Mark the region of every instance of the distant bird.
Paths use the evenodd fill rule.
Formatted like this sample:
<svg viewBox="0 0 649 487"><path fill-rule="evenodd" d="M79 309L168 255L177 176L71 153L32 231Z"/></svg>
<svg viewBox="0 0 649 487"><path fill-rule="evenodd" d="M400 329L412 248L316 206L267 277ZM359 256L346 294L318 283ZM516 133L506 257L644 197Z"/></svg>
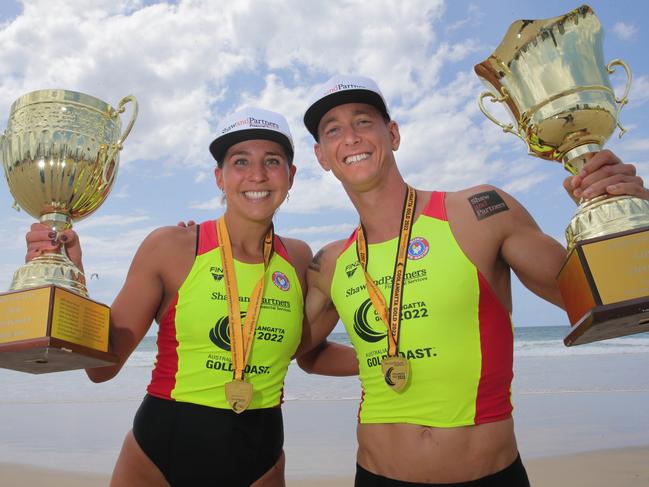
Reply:
<svg viewBox="0 0 649 487"><path fill-rule="evenodd" d="M99 277L99 274L97 273L92 273L90 278L91 280L93 279L97 279L98 281Z"/></svg>

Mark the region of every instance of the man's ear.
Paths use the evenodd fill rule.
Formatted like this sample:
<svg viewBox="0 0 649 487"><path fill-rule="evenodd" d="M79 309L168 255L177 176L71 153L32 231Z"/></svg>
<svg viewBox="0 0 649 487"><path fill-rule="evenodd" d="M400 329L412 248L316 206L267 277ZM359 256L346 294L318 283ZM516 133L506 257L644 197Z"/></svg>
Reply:
<svg viewBox="0 0 649 487"><path fill-rule="evenodd" d="M391 143L391 147L393 151L397 151L400 145L400 134L398 124L394 121L390 121L388 125L388 129L390 134Z"/></svg>
<svg viewBox="0 0 649 487"><path fill-rule="evenodd" d="M314 144L314 151L319 163L321 166L325 171L329 171L331 170L331 166L327 161L322 152L322 151L321 147L319 143L315 143L317 144Z"/></svg>

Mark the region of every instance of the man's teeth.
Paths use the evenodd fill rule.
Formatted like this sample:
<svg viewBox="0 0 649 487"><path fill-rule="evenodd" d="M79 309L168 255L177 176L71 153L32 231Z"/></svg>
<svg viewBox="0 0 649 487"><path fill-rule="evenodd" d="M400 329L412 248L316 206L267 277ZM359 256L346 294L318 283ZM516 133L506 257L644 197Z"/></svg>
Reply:
<svg viewBox="0 0 649 487"><path fill-rule="evenodd" d="M344 161L346 164L350 164L361 161L370 157L370 153L361 153L363 154L359 154L346 157Z"/></svg>
<svg viewBox="0 0 649 487"><path fill-rule="evenodd" d="M270 192L268 191L246 191L248 192L244 192L245 197L251 199L259 199L264 198L270 194Z"/></svg>

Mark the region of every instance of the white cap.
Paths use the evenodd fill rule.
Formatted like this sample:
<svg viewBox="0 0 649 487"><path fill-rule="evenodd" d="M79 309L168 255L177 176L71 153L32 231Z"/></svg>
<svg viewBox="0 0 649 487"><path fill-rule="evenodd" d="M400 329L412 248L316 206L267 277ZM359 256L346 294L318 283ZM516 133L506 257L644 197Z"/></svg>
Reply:
<svg viewBox="0 0 649 487"><path fill-rule="evenodd" d="M210 145L209 150L217 162L221 163L228 148L235 144L246 140L261 139L275 141L285 148L290 163L292 163L294 152L293 143L287 120L279 113L253 107L246 107L221 120L217 128L217 135Z"/></svg>
<svg viewBox="0 0 649 487"><path fill-rule="evenodd" d="M338 75L331 78L316 89L312 97L308 108L305 113L303 120L306 127L316 140L318 140L317 130L320 120L329 110L339 105L350 103L366 103L376 107L385 118L390 118L384 98L378 86L372 79L360 76L344 75Z"/></svg>

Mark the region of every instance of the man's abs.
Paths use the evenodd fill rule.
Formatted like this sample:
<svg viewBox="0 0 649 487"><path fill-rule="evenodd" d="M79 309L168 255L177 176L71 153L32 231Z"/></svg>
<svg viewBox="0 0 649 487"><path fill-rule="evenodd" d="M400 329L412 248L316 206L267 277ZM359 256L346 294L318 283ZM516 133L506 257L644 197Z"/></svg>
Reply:
<svg viewBox="0 0 649 487"><path fill-rule="evenodd" d="M449 428L439 428L408 424L360 424L357 431L359 446L357 461L365 469L385 477L412 482L429 483L440 483L463 482L483 477L504 469L514 462L518 454L513 428L513 419L506 420L472 426Z"/></svg>

